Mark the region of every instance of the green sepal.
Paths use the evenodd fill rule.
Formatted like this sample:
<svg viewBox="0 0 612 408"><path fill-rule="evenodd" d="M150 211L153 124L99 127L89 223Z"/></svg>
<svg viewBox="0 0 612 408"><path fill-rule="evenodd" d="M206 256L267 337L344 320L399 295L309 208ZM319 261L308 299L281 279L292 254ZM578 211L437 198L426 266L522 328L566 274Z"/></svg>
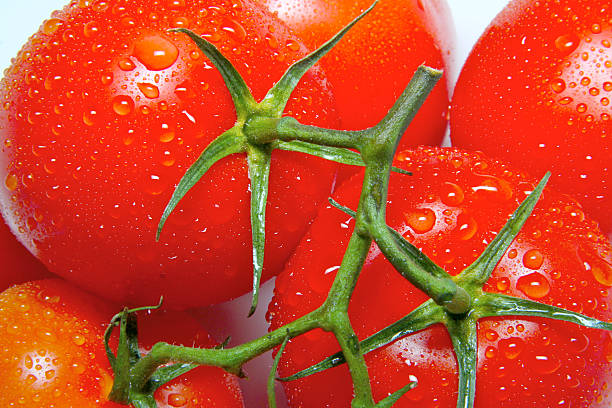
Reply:
<svg viewBox="0 0 612 408"><path fill-rule="evenodd" d="M458 275L458 282L463 282L480 287L486 283L490 277L494 269L514 240L531 214L540 197L547 182L550 177L551 173L547 172L537 186L521 204L513 214L491 243L485 249L481 255L474 262Z"/></svg>
<svg viewBox="0 0 612 408"><path fill-rule="evenodd" d="M240 131L236 126L225 132L215 139L206 147L197 160L193 163L180 180L160 219L156 234L156 240L159 240L160 235L165 223L170 215L178 204L187 193L216 162L232 154L244 152L246 148L241 139Z"/></svg>
<svg viewBox="0 0 612 408"><path fill-rule="evenodd" d="M435 324L444 322L445 316L441 308L430 299L422 304L407 315L401 319L360 342L359 344L361 352L365 355L369 352L384 346L404 336L417 332ZM345 360L342 352L338 352L316 364L305 369L288 377L279 379L286 382L300 379L325 370L344 364Z"/></svg>
<svg viewBox="0 0 612 408"><path fill-rule="evenodd" d="M455 354L457 359L459 375L458 384L458 389L457 408L473 408L474 404L476 388L476 380L478 349L477 328L477 323L475 318L469 316L464 319L449 319L446 324L449 333L452 341Z"/></svg>
<svg viewBox="0 0 612 408"><path fill-rule="evenodd" d="M158 408L157 403L153 395L147 394L136 393L132 393L130 399L130 405L136 408Z"/></svg>
<svg viewBox="0 0 612 408"><path fill-rule="evenodd" d="M258 301L260 283L263 270L265 246L265 223L266 207L268 194L269 176L271 160L271 152L269 144L259 147L250 146L248 152L248 160L249 174L251 189L251 197L250 201L251 213L250 213L252 233L253 267L252 302L249 313L249 317L255 312Z"/></svg>
<svg viewBox="0 0 612 408"><path fill-rule="evenodd" d="M262 105L278 116L282 115L286 105L293 91L306 72L313 66L337 44L341 39L355 24L369 13L374 8L378 0L372 5L334 36L315 51L291 65L280 80L270 89L265 97L262 101Z"/></svg>
<svg viewBox="0 0 612 408"><path fill-rule="evenodd" d="M190 371L199 366L196 364L191 364L178 363L162 367L156 370L155 372L149 380L147 384L147 391L151 393L151 394L161 386Z"/></svg>
<svg viewBox="0 0 612 408"><path fill-rule="evenodd" d="M306 154L343 164L365 167L365 163L359 153L349 149L329 146L319 145L297 140L292 141L278 141L274 142L274 147L281 150L297 152ZM392 167L392 171L395 172L406 175L412 175L412 173L403 169L395 167Z"/></svg>
<svg viewBox="0 0 612 408"><path fill-rule="evenodd" d="M277 408L276 398L275 387L275 382L277 379L277 372L279 363L286 346L290 338L288 332L282 344L274 359L267 381L268 408Z"/></svg>
<svg viewBox="0 0 612 408"><path fill-rule="evenodd" d="M585 315L557 307L525 299L506 295L490 293L485 293L477 298L477 308L479 317L508 316L533 316L569 322L590 328L612 331L612 323L605 322Z"/></svg>
<svg viewBox="0 0 612 408"><path fill-rule="evenodd" d="M210 60L219 71L231 95L235 107L238 120L244 120L253 109L256 103L245 81L228 59L211 43L190 30L183 28L176 28L168 31L183 33L189 36L197 46Z"/></svg>
<svg viewBox="0 0 612 408"><path fill-rule="evenodd" d="M388 396L375 405L376 408L389 408L393 406L401 397L409 391L413 389L417 386L417 381L408 384L403 387L397 391Z"/></svg>
<svg viewBox="0 0 612 408"><path fill-rule="evenodd" d="M113 365L114 373L114 381L109 398L113 401L126 403L130 401L130 369L140 358L140 354L138 348L138 343L137 324L135 314L129 313L127 307L121 314L119 325L119 341L116 358Z"/></svg>

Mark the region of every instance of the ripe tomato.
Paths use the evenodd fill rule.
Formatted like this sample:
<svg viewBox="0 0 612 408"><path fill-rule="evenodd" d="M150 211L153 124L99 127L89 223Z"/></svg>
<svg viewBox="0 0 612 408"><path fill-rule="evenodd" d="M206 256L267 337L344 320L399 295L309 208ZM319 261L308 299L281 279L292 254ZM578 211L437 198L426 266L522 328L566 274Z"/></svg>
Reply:
<svg viewBox="0 0 612 408"><path fill-rule="evenodd" d="M0 180L0 205L15 233L50 270L99 295L136 305L156 303L162 293L169 308L182 308L220 302L247 292L252 284L252 257L249 209L250 190L245 155L233 155L216 164L172 213L158 243L154 241L157 224L177 182L210 142L234 124L236 117L230 95L219 73L184 34L166 32L171 27L188 27L216 44L235 65L257 98L262 98L291 63L308 53L293 33L254 1L205 0L159 2L155 0L109 1L74 0L61 11L55 12L21 50L2 82L0 92ZM272 156L264 278L277 273L314 215L316 203L328 196L336 165L294 153L275 151ZM332 127L338 125L331 95L319 73L309 74L293 95L286 112L306 123Z"/></svg>
<svg viewBox="0 0 612 408"><path fill-rule="evenodd" d="M479 154L452 149L420 148L399 153L396 165L413 172L413 176L392 174L388 202L387 222L453 276L473 262L502 227L511 214L536 184L521 173ZM478 365L476 381L476 407L509 407L558 406L609 407L612 402L612 336L608 333L553 320L520 317L516 318L488 318L478 321ZM483 290L539 301L609 321L612 317L612 249L609 242L583 213L575 201L547 189L531 217L497 266ZM457 365L448 333L438 324L366 355L375 399L379 400L415 380L419 386L403 395L396 406L455 407L457 403ZM328 205L321 211L277 282L269 313L273 329L316 308L323 302L339 265L353 226L353 219ZM400 319L428 299L395 271L377 248L373 245L350 304L349 313L357 335L364 338ZM353 388L345 365L285 385L290 407L349 406ZM306 367L339 350L331 334L316 330L289 342L281 361L280 374L286 376ZM338 189L335 200L354 209L359 198L361 179L357 176Z"/></svg>
<svg viewBox="0 0 612 408"><path fill-rule="evenodd" d="M3 266L0 275L0 291L4 290L10 286L32 280L45 278L51 276L42 263L29 253L25 247L20 243L16 239L2 219L0 219L0 258Z"/></svg>
<svg viewBox="0 0 612 408"><path fill-rule="evenodd" d="M502 158L536 176L552 170L551 185L577 197L588 213L599 222L603 232L612 232L612 197L609 173L612 154L611 132L612 66L612 10L608 0L564 0L552 2L517 0L510 3L494 20L475 46L461 73L454 93L451 111L451 140L455 146L483 151L491 156Z"/></svg>
<svg viewBox="0 0 612 408"><path fill-rule="evenodd" d="M360 130L377 124L385 115L404 89L418 66L424 64L440 69L446 66L444 60L452 46L454 33L449 10L446 2L426 0L382 0L361 23L357 24L329 54L320 62L332 87L343 129ZM300 35L306 45L313 49L321 45L370 5L371 0L258 0L267 6ZM401 143L406 146L437 145L442 141L447 124L448 94L445 81L440 81L414 119Z"/></svg>
<svg viewBox="0 0 612 408"><path fill-rule="evenodd" d="M55 407L124 407L106 399L112 385L112 371L105 353L103 339L106 326L117 310L117 306L101 302L92 296L56 279L28 283L13 287L0 294L0 365L3 374L0 379L0 405L4 407L18 406ZM157 389L155 396L160 408L183 407L243 407L242 399L236 378L217 368L199 367ZM197 323L185 314L154 312L140 321L139 336L145 346L151 347L155 341L164 340L164 333L172 333L172 338L167 340L182 344L212 347L214 343Z"/></svg>

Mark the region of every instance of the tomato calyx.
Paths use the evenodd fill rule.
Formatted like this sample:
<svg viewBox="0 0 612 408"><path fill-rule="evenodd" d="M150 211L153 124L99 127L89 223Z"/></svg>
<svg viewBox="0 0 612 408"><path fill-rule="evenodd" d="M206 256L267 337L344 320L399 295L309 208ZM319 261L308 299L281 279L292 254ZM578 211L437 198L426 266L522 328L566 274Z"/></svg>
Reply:
<svg viewBox="0 0 612 408"><path fill-rule="evenodd" d="M518 316L540 317L570 322L586 327L612 331L612 324L568 310L526 299L483 291L483 287L532 212L550 176L548 172L538 185L517 209L494 239L473 263L452 279L460 289L454 299L458 303L450 305L445 302L444 287L435 285L435 279L447 274L425 255L415 248L398 233L385 225L388 235L373 235L376 243L387 258L404 277L432 297L404 317L360 342L361 351L366 354L401 338L438 324L445 326L451 338L458 364L459 380L457 407L474 407L478 351L477 330L478 321L485 317ZM343 354L339 352L310 367L290 376L278 379L282 381L294 381L342 364L346 361ZM431 285L423 284L419 275L413 272L420 269L429 273ZM333 206L354 217L358 214L330 199ZM390 239L401 249L397 255L389 250ZM410 259L399 262L395 257Z"/></svg>
<svg viewBox="0 0 612 408"><path fill-rule="evenodd" d="M140 311L149 311L159 309L162 303L161 299L159 305L129 309L125 309L113 317L106 330L104 335L106 354L114 374L114 383L108 398L112 401L124 404L130 404L139 408L156 408L157 404L153 395L158 388L170 381L186 373L198 365L193 364L177 363L158 368L142 387L135 386L134 377L132 373L132 368L142 357L139 348L136 313ZM118 325L119 329L119 339L116 355L109 344L113 331Z"/></svg>
<svg viewBox="0 0 612 408"><path fill-rule="evenodd" d="M156 234L157 241L167 219L190 189L200 180L213 164L227 156L238 153L246 153L251 189L251 201L250 206L253 252L253 273L252 300L249 316L256 311L260 284L264 262L266 207L268 192L271 154L274 149L296 151L345 163L363 165L358 154L344 148L349 139L347 132L329 131L337 135L343 135L342 148L338 148L338 143L329 144L321 138L315 127L310 127L299 134L306 140L295 140L295 133L285 138L279 134L278 124L293 91L305 73L321 58L361 19L375 6L376 2L331 39L314 52L293 64L260 102L256 101L244 80L228 59L211 43L188 29L180 28L169 31L186 34L209 59L221 74L234 103L237 119L233 127L223 133L210 143L182 177L177 186L160 219Z"/></svg>

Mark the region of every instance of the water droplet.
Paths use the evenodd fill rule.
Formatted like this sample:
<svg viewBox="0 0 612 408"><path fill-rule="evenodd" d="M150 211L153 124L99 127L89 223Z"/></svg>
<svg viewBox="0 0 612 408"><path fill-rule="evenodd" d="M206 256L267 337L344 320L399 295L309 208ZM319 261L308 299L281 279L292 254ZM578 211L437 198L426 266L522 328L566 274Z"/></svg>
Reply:
<svg viewBox="0 0 612 408"><path fill-rule="evenodd" d="M59 75L51 74L45 78L43 85L46 90L50 90L57 89L60 85L63 78Z"/></svg>
<svg viewBox="0 0 612 408"><path fill-rule="evenodd" d="M184 81L175 87L175 93L181 100L185 101L188 101L193 99L197 96L190 82L188 81Z"/></svg>
<svg viewBox="0 0 612 408"><path fill-rule="evenodd" d="M24 365L26 369L30 370L32 369L34 364L33 361L33 360L30 355L26 355L24 359Z"/></svg>
<svg viewBox="0 0 612 408"><path fill-rule="evenodd" d="M123 95L115 97L112 102L112 107L115 113L121 116L125 116L129 114L133 111L134 107L134 102L131 97Z"/></svg>
<svg viewBox="0 0 612 408"><path fill-rule="evenodd" d="M569 97L564 97L557 102L562 105L567 105L573 102L573 98Z"/></svg>
<svg viewBox="0 0 612 408"><path fill-rule="evenodd" d="M535 249L532 249L525 252L523 256L523 265L528 268L534 270L538 270L542 265L544 260L544 256L540 251Z"/></svg>
<svg viewBox="0 0 612 408"><path fill-rule="evenodd" d="M493 330L490 329L485 331L485 337L490 341L495 341L497 340L499 336L497 332L494 330Z"/></svg>
<svg viewBox="0 0 612 408"><path fill-rule="evenodd" d="M499 348L500 350L506 358L512 360L517 358L522 352L524 348L524 344L523 340L517 337L509 337L511 338L506 338L499 341Z"/></svg>
<svg viewBox="0 0 612 408"><path fill-rule="evenodd" d="M55 375L55 370L47 370L44 374L46 379L49 380L51 380Z"/></svg>
<svg viewBox="0 0 612 408"><path fill-rule="evenodd" d="M603 97L600 101L600 102L603 106L607 106L610 104L610 100L606 97Z"/></svg>
<svg viewBox="0 0 612 408"><path fill-rule="evenodd" d="M131 71L135 69L136 67L135 63L130 59L128 58L123 58L118 61L118 65L121 70L126 71Z"/></svg>
<svg viewBox="0 0 612 408"><path fill-rule="evenodd" d="M448 182L445 182L442 187L440 195L441 201L445 204L449 206L457 206L461 204L464 200L465 195L462 188L456 184Z"/></svg>
<svg viewBox="0 0 612 408"><path fill-rule="evenodd" d="M247 35L246 31L242 25L238 22L232 19L227 19L222 26L221 29L231 34L234 39L240 43L244 42Z"/></svg>
<svg viewBox="0 0 612 408"><path fill-rule="evenodd" d="M484 199L488 200L493 199L500 199L505 201L511 198L513 194L512 190L509 185L508 182L497 177L492 176L488 176L482 180L479 185L472 187L473 191Z"/></svg>
<svg viewBox="0 0 612 408"><path fill-rule="evenodd" d="M83 121L86 125L91 126L95 124L97 116L97 111L93 110L90 110L83 113Z"/></svg>
<svg viewBox="0 0 612 408"><path fill-rule="evenodd" d="M462 212L457 218L457 235L460 240L469 240L475 235L478 230L478 225L475 219L471 216Z"/></svg>
<svg viewBox="0 0 612 408"><path fill-rule="evenodd" d="M146 189L147 192L152 195L159 195L164 192L167 186L160 176L152 174L147 180Z"/></svg>
<svg viewBox="0 0 612 408"><path fill-rule="evenodd" d="M585 259L584 264L586 270L591 272L594 278L601 284L608 287L612 286L612 265L605 260L600 257L596 255L592 256L586 256L586 254L581 252L581 258Z"/></svg>
<svg viewBox="0 0 612 408"><path fill-rule="evenodd" d="M144 38L136 43L134 47L134 56L146 67L151 70L162 70L167 68L174 64L178 57L178 49L171 41L159 36L150 36Z"/></svg>
<svg viewBox="0 0 612 408"><path fill-rule="evenodd" d="M170 167L174 165L176 161L171 152L167 151L166 150L163 154L162 165L166 167Z"/></svg>
<svg viewBox="0 0 612 408"><path fill-rule="evenodd" d="M173 10L177 10L182 9L185 7L185 0L171 0L168 5L168 8Z"/></svg>
<svg viewBox="0 0 612 408"><path fill-rule="evenodd" d="M411 229L416 233L422 234L432 230L436 222L436 214L431 210L426 208L424 209L418 209L413 211L409 213L404 214L406 222Z"/></svg>
<svg viewBox="0 0 612 408"><path fill-rule="evenodd" d="M508 290L510 285L510 282L508 278L504 277L497 280L496 285L497 289L501 292L504 292Z"/></svg>
<svg viewBox="0 0 612 408"><path fill-rule="evenodd" d="M612 82L604 82L603 84L603 88L604 90L610 92L608 91L612 91Z"/></svg>
<svg viewBox="0 0 612 408"><path fill-rule="evenodd" d="M488 358L493 358L497 355L497 351L494 347L490 346L486 348L485 352L485 356Z"/></svg>
<svg viewBox="0 0 612 408"><path fill-rule="evenodd" d="M102 84L105 85L110 85L113 81L113 74L111 73L105 73L107 74L103 74L100 79Z"/></svg>
<svg viewBox="0 0 612 408"><path fill-rule="evenodd" d="M42 32L47 35L51 35L55 33L63 23L63 21L59 19L55 18L53 18L46 20L43 24L42 28Z"/></svg>
<svg viewBox="0 0 612 408"><path fill-rule="evenodd" d="M188 400L184 395L176 393L175 393L168 395L168 403L170 406L178 408L183 407L186 405Z"/></svg>
<svg viewBox="0 0 612 408"><path fill-rule="evenodd" d="M91 21L84 25L83 32L85 36L86 37L91 38L99 34L99 28L98 23L94 21Z"/></svg>
<svg viewBox="0 0 612 408"><path fill-rule="evenodd" d="M559 93L563 92L566 88L566 84L565 83L562 79L558 78L551 82L551 88L554 92Z"/></svg>
<svg viewBox="0 0 612 408"><path fill-rule="evenodd" d="M559 50L565 55L569 54L577 48L580 42L580 38L576 34L572 33L573 34L563 35L558 37L555 41L555 47Z"/></svg>
<svg viewBox="0 0 612 408"><path fill-rule="evenodd" d="M176 17L172 20L171 25L172 27L177 28L188 28L190 23L188 18L180 16L181 17Z"/></svg>
<svg viewBox="0 0 612 408"><path fill-rule="evenodd" d="M5 185L7 189L11 191L15 191L17 187L18 183L18 179L16 175L14 174L8 174L5 180Z"/></svg>
<svg viewBox="0 0 612 408"><path fill-rule="evenodd" d="M535 299L542 298L549 294L550 290L550 284L546 278L540 273L535 272L528 275L523 276L517 280L517 288L530 298Z"/></svg>
<svg viewBox="0 0 612 408"><path fill-rule="evenodd" d="M86 340L84 336L77 334L75 334L72 339L74 344L78 346L80 346L84 344Z"/></svg>
<svg viewBox="0 0 612 408"><path fill-rule="evenodd" d="M557 358L551 355L538 354L534 356L535 364L532 365L535 371L544 374L551 374L557 371L560 367L560 363Z"/></svg>
<svg viewBox="0 0 612 408"><path fill-rule="evenodd" d="M158 98L160 93L159 92L159 88L156 86L152 84L148 83L138 83L137 85L140 90L147 98L152 99Z"/></svg>

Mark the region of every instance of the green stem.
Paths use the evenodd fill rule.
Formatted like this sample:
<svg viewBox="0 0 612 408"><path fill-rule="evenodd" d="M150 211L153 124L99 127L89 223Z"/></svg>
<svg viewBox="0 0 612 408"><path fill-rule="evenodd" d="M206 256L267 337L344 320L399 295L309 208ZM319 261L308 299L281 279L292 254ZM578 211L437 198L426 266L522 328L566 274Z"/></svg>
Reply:
<svg viewBox="0 0 612 408"><path fill-rule="evenodd" d="M275 140L289 141L298 140L319 145L357 149L359 141L361 140L362 131L348 131L329 129L302 124L292 117L273 118L264 116L253 116L245 123L244 132L247 136L249 141L254 144L262 144L271 142Z"/></svg>

